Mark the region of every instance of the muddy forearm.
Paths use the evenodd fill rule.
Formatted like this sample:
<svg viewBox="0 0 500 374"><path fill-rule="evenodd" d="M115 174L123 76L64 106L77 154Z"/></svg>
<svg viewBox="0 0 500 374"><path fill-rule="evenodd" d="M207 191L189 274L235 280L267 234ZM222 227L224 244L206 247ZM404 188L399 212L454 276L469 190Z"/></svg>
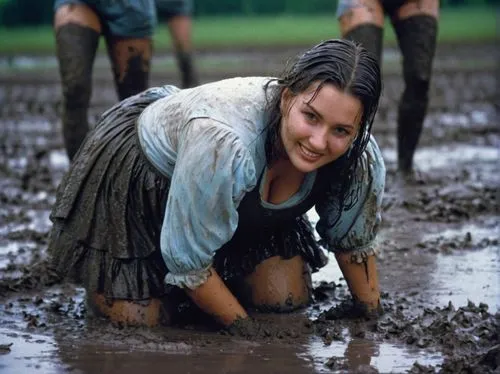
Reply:
<svg viewBox="0 0 500 374"><path fill-rule="evenodd" d="M230 325L236 320L240 318L247 318L248 316L246 312L239 302L227 287L217 273L212 267L210 271L211 274L206 282L194 290L186 289L188 295L202 310L211 315L221 323L226 326Z"/></svg>

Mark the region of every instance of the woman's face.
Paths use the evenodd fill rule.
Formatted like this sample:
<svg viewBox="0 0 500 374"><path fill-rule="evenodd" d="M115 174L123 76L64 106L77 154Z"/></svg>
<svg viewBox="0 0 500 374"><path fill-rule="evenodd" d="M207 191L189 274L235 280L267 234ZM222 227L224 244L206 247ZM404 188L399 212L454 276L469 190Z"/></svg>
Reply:
<svg viewBox="0 0 500 374"><path fill-rule="evenodd" d="M281 125L281 137L287 154L294 167L304 173L313 171L337 159L347 151L355 139L359 130L362 111L362 105L359 99L338 89L333 84L324 84L317 94L315 98L311 101L319 84L313 84L308 90L293 97L286 88L282 95L281 108L283 114Z"/></svg>

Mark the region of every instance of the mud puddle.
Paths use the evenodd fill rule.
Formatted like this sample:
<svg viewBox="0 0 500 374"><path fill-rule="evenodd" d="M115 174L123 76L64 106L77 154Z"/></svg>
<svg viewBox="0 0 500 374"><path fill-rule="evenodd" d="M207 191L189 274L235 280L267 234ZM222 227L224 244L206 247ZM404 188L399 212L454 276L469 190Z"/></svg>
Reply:
<svg viewBox="0 0 500 374"><path fill-rule="evenodd" d="M375 321L356 318L348 314L349 292L332 255L326 268L313 275L315 303L304 311L288 315L258 315L254 316L272 328L270 336L244 339L213 331L189 328L125 329L91 318L85 307L83 290L72 285L56 283L48 269L43 266L50 224L48 218L57 184L68 165L62 146L57 115L60 86L46 75L38 81L31 74L19 72L19 81L0 87L0 95L7 103L0 112L0 373L134 373L138 372L245 373L322 373L326 372L383 373L491 373L500 371L500 265L498 200L500 183L498 110L493 71L461 69L454 61L464 55L484 56L484 65L490 62L489 45L470 52L448 50L438 55L438 66L454 66L454 70L441 69L433 78L431 107L416 160L420 174L416 184L409 186L398 185L395 174L395 129L396 103L402 87L399 75L386 76L384 96L374 131L387 163L388 173L379 256L380 278L385 314ZM91 113L92 118L113 102L114 94L109 79L95 91ZM270 66L278 63L282 55L269 55ZM313 222L318 218L312 210L309 215Z"/></svg>
<svg viewBox="0 0 500 374"><path fill-rule="evenodd" d="M320 339L316 338L312 338L308 348L310 355L315 357L314 362L314 368L317 373L324 373L339 370L354 372L377 373L401 373L407 371L417 360L421 365L434 366L440 365L443 361L443 356L439 353L418 349L386 343L377 343L367 339L354 338L346 340L345 342L334 342L328 346Z"/></svg>

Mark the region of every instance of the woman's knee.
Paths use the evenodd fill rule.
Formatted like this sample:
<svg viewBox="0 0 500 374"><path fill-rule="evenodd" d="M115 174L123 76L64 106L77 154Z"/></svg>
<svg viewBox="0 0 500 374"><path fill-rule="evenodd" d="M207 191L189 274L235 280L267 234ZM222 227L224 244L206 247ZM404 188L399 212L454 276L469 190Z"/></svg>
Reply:
<svg viewBox="0 0 500 374"><path fill-rule="evenodd" d="M94 315L101 316L109 319L113 322L128 325L147 326L151 327L161 324L170 324L170 319L162 300L154 298L146 302L136 302L128 300L114 300L110 301L106 299L104 295L97 293L91 293L87 300L90 309Z"/></svg>
<svg viewBox="0 0 500 374"><path fill-rule="evenodd" d="M97 13L85 4L64 4L57 8L55 12L54 19L54 27L56 30L65 25L70 24L75 24L93 29L95 31L100 34L102 30L101 22Z"/></svg>
<svg viewBox="0 0 500 374"><path fill-rule="evenodd" d="M438 19L439 15L439 0L408 0L400 7L399 7L395 13L393 21L402 20L413 16L422 15L426 15Z"/></svg>
<svg viewBox="0 0 500 374"><path fill-rule="evenodd" d="M290 259L284 259L278 256L274 256L260 263L250 275L245 278L245 282L247 289L249 302L254 306L260 309L276 311L287 311L296 309L308 305L311 299L311 276L309 268L301 256L296 256Z"/></svg>
<svg viewBox="0 0 500 374"><path fill-rule="evenodd" d="M372 25L383 29L384 21L384 10L379 0L340 0L338 6L337 13L340 23L340 31L343 36L353 29L362 25Z"/></svg>
<svg viewBox="0 0 500 374"><path fill-rule="evenodd" d="M382 6L378 0L364 0L359 3L351 4L352 0L348 0L345 5L346 9L339 12L340 27L343 38L357 42L367 49L379 61L381 60L383 36L384 12ZM340 1L339 10L342 3Z"/></svg>

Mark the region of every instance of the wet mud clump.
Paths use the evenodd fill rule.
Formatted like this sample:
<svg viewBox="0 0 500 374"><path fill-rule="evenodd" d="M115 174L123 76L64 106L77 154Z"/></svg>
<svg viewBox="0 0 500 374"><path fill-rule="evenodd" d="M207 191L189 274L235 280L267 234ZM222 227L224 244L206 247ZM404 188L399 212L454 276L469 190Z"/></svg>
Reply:
<svg viewBox="0 0 500 374"><path fill-rule="evenodd" d="M343 328L349 328L351 336L381 342L402 343L412 347L430 349L441 352L445 357L442 364L435 366L426 366L415 362L410 373L497 373L500 369L500 313L492 314L488 312L488 305L482 303L477 306L470 301L466 306L455 308L451 302L445 307L425 308L422 314L413 317L404 312L412 308L412 301L405 299L393 299L385 294L383 305L385 314L378 318L353 318L349 307L354 305L347 300L340 305L331 308L321 313L317 319L313 322L315 333L321 337L325 345L330 345L334 341L344 341ZM329 367L339 369L345 368L342 359L337 357L332 357L327 363Z"/></svg>

